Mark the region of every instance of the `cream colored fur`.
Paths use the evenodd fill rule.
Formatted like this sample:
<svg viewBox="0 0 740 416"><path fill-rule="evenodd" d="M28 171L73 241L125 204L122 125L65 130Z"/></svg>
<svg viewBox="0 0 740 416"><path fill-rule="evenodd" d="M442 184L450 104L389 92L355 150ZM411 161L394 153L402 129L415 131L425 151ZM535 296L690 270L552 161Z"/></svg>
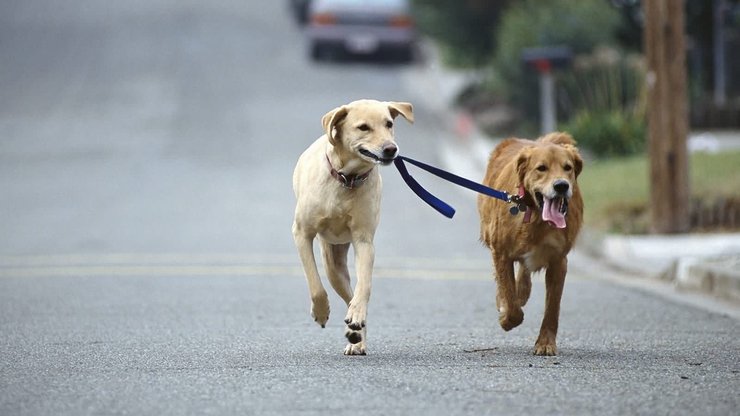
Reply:
<svg viewBox="0 0 740 416"><path fill-rule="evenodd" d="M326 133L316 140L299 158L293 176L293 186L297 201L293 226L293 234L307 280L311 301L311 315L318 324L324 327L329 317L330 308L327 293L322 284L314 254L313 241L318 237L327 278L336 292L345 302L348 308L345 320L347 326L345 334L349 341L344 351L346 355L364 355L366 351L366 323L374 260L374 236L379 220L382 183L377 164L390 164L398 152L394 137L393 122L399 114L413 124L413 110L411 104L399 102L381 102L373 100L359 100L339 107L327 113L321 120ZM346 176L369 174L365 182L356 188L348 189L330 174L332 168ZM352 290L347 263L347 255L351 244L354 251L357 280L356 287Z"/></svg>

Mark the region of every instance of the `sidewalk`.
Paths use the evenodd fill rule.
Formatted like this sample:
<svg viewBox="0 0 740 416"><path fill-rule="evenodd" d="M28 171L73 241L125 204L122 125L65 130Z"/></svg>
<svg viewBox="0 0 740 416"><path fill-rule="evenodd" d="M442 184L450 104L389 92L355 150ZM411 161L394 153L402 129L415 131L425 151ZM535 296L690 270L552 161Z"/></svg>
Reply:
<svg viewBox="0 0 740 416"><path fill-rule="evenodd" d="M715 297L736 306L740 306L740 233L665 235L599 235L595 230L584 230L574 254L570 259L572 266L584 270L592 269L595 264L611 270L624 278L634 277L657 280L670 284L678 291L697 292ZM442 129L449 132L442 141L440 149L440 159L446 168L459 175L469 178L480 178L485 170L489 153L497 143L478 130L469 116L454 109L454 98L458 91L477 76L475 72L453 71L440 65L434 46L425 43L424 48L427 63L408 70L407 81L419 95L417 99L443 124ZM689 139L689 150L714 152L740 149L740 132L693 132Z"/></svg>

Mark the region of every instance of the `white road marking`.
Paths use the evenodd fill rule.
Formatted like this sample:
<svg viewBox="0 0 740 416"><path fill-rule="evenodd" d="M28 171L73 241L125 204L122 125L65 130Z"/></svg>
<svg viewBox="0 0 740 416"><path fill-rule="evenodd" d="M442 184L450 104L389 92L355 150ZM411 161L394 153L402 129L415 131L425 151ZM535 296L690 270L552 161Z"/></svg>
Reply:
<svg viewBox="0 0 740 416"><path fill-rule="evenodd" d="M0 256L0 278L67 277L96 277L105 276L128 277L196 276L287 277L303 277L303 271L296 256L276 255L206 254L169 253L160 254L111 253L103 254L30 255L26 256ZM490 266L459 259L396 258L377 263L373 275L379 278L432 279L430 280L489 279L491 275ZM350 271L354 267L350 264Z"/></svg>

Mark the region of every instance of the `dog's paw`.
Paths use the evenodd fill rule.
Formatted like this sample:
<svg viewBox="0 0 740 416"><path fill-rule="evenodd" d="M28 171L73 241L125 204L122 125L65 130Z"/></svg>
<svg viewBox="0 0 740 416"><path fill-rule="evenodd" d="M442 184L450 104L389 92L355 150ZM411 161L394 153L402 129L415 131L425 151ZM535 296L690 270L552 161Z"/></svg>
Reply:
<svg viewBox="0 0 740 416"><path fill-rule="evenodd" d="M557 356L557 348L555 343L541 343L539 342L535 344L534 355L541 356Z"/></svg>
<svg viewBox="0 0 740 416"><path fill-rule="evenodd" d="M356 306L352 304L349 307L348 312L346 316L344 321L349 329L356 331L362 330L366 325L366 318L367 314L366 310L366 306Z"/></svg>
<svg viewBox="0 0 740 416"><path fill-rule="evenodd" d="M348 328L346 332L345 331L345 336L350 343L353 344L358 344L362 342L363 340L363 336L361 331L356 331L349 328Z"/></svg>
<svg viewBox="0 0 740 416"><path fill-rule="evenodd" d="M316 323L317 323L323 328L324 328L329 317L330 312L329 301L326 292L324 293L312 298L311 315Z"/></svg>
<svg viewBox="0 0 740 416"><path fill-rule="evenodd" d="M557 349L556 345L555 336L550 333L545 332L544 334L540 334L535 344L534 355L541 356L553 356L557 355Z"/></svg>
<svg viewBox="0 0 740 416"><path fill-rule="evenodd" d="M344 355L366 355L366 350L364 342L360 342L360 343L353 344L349 344L345 347L344 351Z"/></svg>
<svg viewBox="0 0 740 416"><path fill-rule="evenodd" d="M499 318L499 322L501 327L506 331L508 331L520 325L523 321L524 314L521 308L512 308L514 309L501 312Z"/></svg>

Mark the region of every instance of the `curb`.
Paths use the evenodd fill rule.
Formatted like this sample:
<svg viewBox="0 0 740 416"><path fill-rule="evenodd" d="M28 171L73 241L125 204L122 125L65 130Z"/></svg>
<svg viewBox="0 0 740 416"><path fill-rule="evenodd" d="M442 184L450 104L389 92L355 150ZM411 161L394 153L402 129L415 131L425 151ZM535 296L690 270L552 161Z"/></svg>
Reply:
<svg viewBox="0 0 740 416"><path fill-rule="evenodd" d="M676 291L700 293L717 298L736 306L740 306L740 234L693 234L661 236L657 235L638 236L634 235L610 235L599 237L589 230L583 230L578 247L588 247L584 252L613 270L638 278L660 281L670 284Z"/></svg>
<svg viewBox="0 0 740 416"><path fill-rule="evenodd" d="M740 306L740 255L705 260L695 264L682 259L674 263L674 281L679 289L702 292L725 300Z"/></svg>

